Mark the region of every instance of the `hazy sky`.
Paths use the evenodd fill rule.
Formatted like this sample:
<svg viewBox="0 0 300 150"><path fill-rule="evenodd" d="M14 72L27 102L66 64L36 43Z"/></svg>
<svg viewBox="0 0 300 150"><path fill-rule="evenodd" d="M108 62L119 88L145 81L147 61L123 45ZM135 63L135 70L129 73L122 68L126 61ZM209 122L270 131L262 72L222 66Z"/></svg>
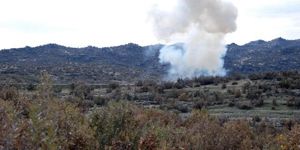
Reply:
<svg viewBox="0 0 300 150"><path fill-rule="evenodd" d="M163 41L159 41L153 36L152 27L148 20L148 12L155 2L159 2L164 9L170 9L175 0L0 0L0 49L6 48L30 46L35 46L50 43L55 43L75 47L84 47L90 45L101 47L118 45L131 42L143 45L158 43L163 43ZM288 39L295 39L300 38L300 0L226 0L234 2L239 12L237 23L238 28L236 32L231 34L226 37L226 43L234 42L240 44L259 39L270 40L281 36Z"/></svg>

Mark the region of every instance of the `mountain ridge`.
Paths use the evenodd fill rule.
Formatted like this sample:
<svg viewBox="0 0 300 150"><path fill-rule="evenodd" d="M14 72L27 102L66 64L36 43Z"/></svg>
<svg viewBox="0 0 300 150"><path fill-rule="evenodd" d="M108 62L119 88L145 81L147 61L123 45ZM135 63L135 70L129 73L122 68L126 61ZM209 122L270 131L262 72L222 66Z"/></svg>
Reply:
<svg viewBox="0 0 300 150"><path fill-rule="evenodd" d="M90 83L100 83L113 81L129 83L138 80L148 79L155 80L161 80L167 73L169 65L159 63L159 51L164 45L160 44L145 46L139 46L138 44L130 43L118 46L106 47L101 48L90 46L79 48L74 48L51 43L34 47L28 46L21 48L4 49L0 51L0 82L4 82L8 80L15 82L37 82L38 77L41 70L47 70L53 77L56 83L68 83L80 80ZM270 41L259 40L250 42L244 45L238 45L234 43L227 45L227 52L224 58L224 66L228 74L237 73L246 74L275 71L300 70L300 40L287 40L282 38L278 38Z"/></svg>

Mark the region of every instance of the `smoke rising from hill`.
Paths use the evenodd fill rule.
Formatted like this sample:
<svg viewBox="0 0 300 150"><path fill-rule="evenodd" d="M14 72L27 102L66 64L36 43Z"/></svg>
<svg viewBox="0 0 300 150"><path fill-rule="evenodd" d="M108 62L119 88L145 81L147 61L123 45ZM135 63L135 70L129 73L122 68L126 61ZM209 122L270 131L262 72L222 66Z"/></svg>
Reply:
<svg viewBox="0 0 300 150"><path fill-rule="evenodd" d="M171 69L169 71L169 78L172 79L198 76L201 75L223 75L226 73L223 67L223 61L222 57L225 55L226 51L224 40L224 36L228 33L234 32L236 28L237 8L231 3L219 0L177 0L177 5L172 10L168 11L162 10L157 4L150 12L150 16L154 26L155 35L161 40L167 42L169 46L166 46L160 50L160 54L159 58L161 63L167 63L171 65ZM184 43L177 45L179 44L171 45L175 43Z"/></svg>

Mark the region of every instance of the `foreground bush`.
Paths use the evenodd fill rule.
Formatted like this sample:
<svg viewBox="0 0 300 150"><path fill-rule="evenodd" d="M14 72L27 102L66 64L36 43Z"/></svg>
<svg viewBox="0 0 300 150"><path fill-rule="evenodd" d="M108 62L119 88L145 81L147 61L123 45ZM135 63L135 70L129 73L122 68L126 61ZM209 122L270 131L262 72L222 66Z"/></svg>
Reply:
<svg viewBox="0 0 300 150"><path fill-rule="evenodd" d="M300 128L296 126L290 131L288 130L278 131L274 132L270 129L274 128L263 125L255 127L250 126L249 122L240 120L223 122L211 116L206 111L193 111L190 117L184 119L174 114L154 109L146 109L124 102L113 103L109 103L107 107L103 107L95 110L90 114L91 124L92 128L95 129L97 139L101 149L279 149L283 148L294 149L299 146Z"/></svg>
<svg viewBox="0 0 300 150"><path fill-rule="evenodd" d="M75 149L98 148L94 138L94 133L87 120L84 115L80 113L74 105L70 103L61 102L56 100L46 101L40 101L36 100L32 101L27 100L23 100L15 104L11 101L0 100L0 149L4 148L7 149L40 149L38 148L47 149Z"/></svg>
<svg viewBox="0 0 300 150"><path fill-rule="evenodd" d="M211 116L205 111L194 111L188 118L184 119L173 113L155 109L145 109L127 102L109 102L107 106L97 107L85 113L76 105L70 102L54 99L45 100L39 99L29 100L23 97L18 97L18 100L0 100L0 149L126 149L184 149L298 149L300 144L300 129L298 124L291 128L291 130L285 129L280 131L270 132L270 129L264 125L261 127L250 126L249 121L221 121Z"/></svg>

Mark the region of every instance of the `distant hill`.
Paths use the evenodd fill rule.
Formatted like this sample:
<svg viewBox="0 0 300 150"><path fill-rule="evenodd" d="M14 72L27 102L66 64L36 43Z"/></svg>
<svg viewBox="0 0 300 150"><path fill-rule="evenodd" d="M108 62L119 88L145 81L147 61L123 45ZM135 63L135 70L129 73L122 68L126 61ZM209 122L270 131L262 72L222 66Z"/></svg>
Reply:
<svg viewBox="0 0 300 150"><path fill-rule="evenodd" d="M240 46L233 43L227 46L228 50L226 55L224 58L225 62L224 67L231 73L235 72L236 73L242 73L247 74L251 73L266 72L277 71L300 70L300 40L286 40L282 38L278 38L268 42L262 40L254 41L244 45Z"/></svg>
<svg viewBox="0 0 300 150"><path fill-rule="evenodd" d="M154 45L142 47L132 43L128 44L114 47L99 48L90 46L83 48L75 48L67 47L55 44L49 44L36 47L27 47L15 49L6 49L0 51L0 82L4 83L8 81L12 82L23 83L37 82L39 74L41 70L47 70L52 76L56 83L71 83L75 81L80 80L90 83L106 83L112 81L116 81L126 83L142 79L160 80L167 72L169 66L160 64L158 59L159 51L164 45ZM228 49L226 56L224 56L225 66L229 73L242 73L247 74L252 73L274 71L300 70L300 40L287 40L280 38L268 42L260 40L251 42L241 46L234 44L227 45Z"/></svg>
<svg viewBox="0 0 300 150"><path fill-rule="evenodd" d="M37 80L41 70L47 70L52 75L54 80L58 83L69 83L80 80L90 83L102 83L110 81L125 81L130 82L142 79L160 79L166 69L157 62L159 62L158 58L159 50L163 45L156 45L143 47L130 43L129 44L113 47L99 48L90 46L83 48L73 48L62 46L55 44L51 44L35 47L28 47L16 49L9 49L0 51L0 79L2 83L6 80L10 80L13 82L23 83L24 82L37 82Z"/></svg>

